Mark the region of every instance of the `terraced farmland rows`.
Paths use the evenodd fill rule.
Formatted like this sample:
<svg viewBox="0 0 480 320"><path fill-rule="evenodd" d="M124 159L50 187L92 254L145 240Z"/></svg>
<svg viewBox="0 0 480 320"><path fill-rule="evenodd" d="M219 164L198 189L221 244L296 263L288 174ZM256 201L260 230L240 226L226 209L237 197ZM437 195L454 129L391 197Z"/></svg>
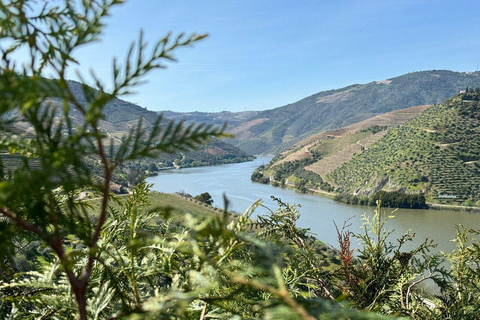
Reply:
<svg viewBox="0 0 480 320"><path fill-rule="evenodd" d="M387 133L387 131L380 131L382 132L375 133L348 145L342 149L329 155L324 157L318 161L308 166L304 169L314 172L323 177L329 174L334 170L342 165L352 159L355 154L362 152L362 147L367 148L377 141Z"/></svg>
<svg viewBox="0 0 480 320"><path fill-rule="evenodd" d="M357 155L350 161L332 172L329 178L339 186L339 190L360 195L369 195L380 189L391 190L403 189L410 193L420 192L424 193L432 200L438 200L439 196L455 196L455 201L461 202L467 199L478 201L480 196L480 166L475 161L480 160L480 121L473 116L479 105L472 106L470 101L468 108L474 110L469 114L465 114L465 104L459 95L441 105L430 108L418 117L397 128L393 129L384 137L363 153Z"/></svg>
<svg viewBox="0 0 480 320"><path fill-rule="evenodd" d="M311 136L299 142L290 148L284 151L277 157L273 159L270 165L271 166L279 165L286 162L305 159L310 156L304 152L306 147L309 150L320 144L321 142L326 141L331 137L344 137L372 127L386 127L391 128L402 124L418 115L432 105L421 105L398 110L373 117L363 121L334 130L319 133ZM340 143L338 150L340 150L348 145L341 145L345 140L341 141L337 140L333 143ZM326 157L328 154L324 154Z"/></svg>
<svg viewBox="0 0 480 320"><path fill-rule="evenodd" d="M2 166L4 173L12 172L16 170L16 169L25 165L25 160L20 155L14 154L13 155L6 153L0 153L0 161L2 162ZM27 161L30 168L35 169L39 167L40 165L39 161L36 159L31 159Z"/></svg>

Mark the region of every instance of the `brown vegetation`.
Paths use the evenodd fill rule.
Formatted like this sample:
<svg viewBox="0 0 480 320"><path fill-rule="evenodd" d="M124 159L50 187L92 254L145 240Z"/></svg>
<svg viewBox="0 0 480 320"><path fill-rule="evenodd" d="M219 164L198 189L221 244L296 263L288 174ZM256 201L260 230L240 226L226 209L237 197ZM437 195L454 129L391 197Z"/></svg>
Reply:
<svg viewBox="0 0 480 320"><path fill-rule="evenodd" d="M329 136L335 136L336 138L356 133L357 132L375 126L386 126L390 128L400 125L413 118L432 105L421 105L399 110L376 116L366 120L338 129L324 132L313 135L301 141L282 153L283 158L273 165L279 165L286 162L310 158L311 156L310 150L320 144L322 140L329 139ZM383 131L375 134L365 139L356 141L350 144L343 146L340 152L327 156L308 167L306 169L322 175L328 174L337 167L350 159L357 152L361 152L361 145L367 147L382 137L387 132Z"/></svg>

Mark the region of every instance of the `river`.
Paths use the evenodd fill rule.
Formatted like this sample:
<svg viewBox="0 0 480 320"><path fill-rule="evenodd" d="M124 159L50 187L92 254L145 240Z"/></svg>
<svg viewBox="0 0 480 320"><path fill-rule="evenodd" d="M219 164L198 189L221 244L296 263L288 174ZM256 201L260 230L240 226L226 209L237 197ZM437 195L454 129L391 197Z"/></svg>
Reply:
<svg viewBox="0 0 480 320"><path fill-rule="evenodd" d="M346 205L332 200L312 195L302 194L293 190L280 188L251 182L250 176L254 169L263 164L267 164L271 157L261 156L254 161L235 164L162 171L158 176L148 178L148 182L154 183L153 189L161 192L172 193L182 191L194 195L209 191L214 200L214 205L223 208L223 193L231 202L230 209L242 213L247 207L258 199L262 199L265 205L272 209L276 208L275 202L270 198L271 194L279 198L284 202L301 205L300 210L301 216L298 222L298 226L309 229L318 239L337 248L337 236L334 221L340 226L349 218L350 230L356 233L363 231L360 227L362 223L361 217L364 212L371 217L374 208L370 207ZM395 212L395 218L390 220L387 226L389 230L394 230L393 236L398 237L409 229L416 233L416 240L411 245L418 244L426 238L434 239L438 246L436 250L451 251L456 245L451 241L456 235L455 224L461 224L469 228L480 229L480 217L478 213L461 212L446 210L424 210L400 209ZM268 212L266 208L259 208L255 214L264 214ZM388 209L382 209L388 213L392 210ZM351 243L356 248L358 243ZM395 240L392 236L391 241Z"/></svg>

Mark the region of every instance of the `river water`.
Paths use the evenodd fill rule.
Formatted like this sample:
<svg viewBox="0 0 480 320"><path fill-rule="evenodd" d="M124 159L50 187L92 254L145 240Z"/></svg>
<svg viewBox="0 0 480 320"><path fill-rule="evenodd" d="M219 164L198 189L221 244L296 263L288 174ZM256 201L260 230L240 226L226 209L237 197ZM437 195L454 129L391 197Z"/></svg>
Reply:
<svg viewBox="0 0 480 320"><path fill-rule="evenodd" d="M223 208L223 193L230 201L230 209L239 212L244 212L246 208L258 199L262 199L265 205L272 209L276 209L276 203L269 197L273 195L290 204L301 204L300 210L301 216L298 222L298 226L309 229L318 239L337 248L337 235L334 222L340 226L348 219L351 225L349 229L356 233L362 232L361 226L362 222L361 217L364 213L371 217L374 208L370 207L346 205L329 199L311 195L302 194L295 191L251 182L250 176L254 169L263 164L267 164L271 157L260 156L255 161L235 164L162 171L158 176L148 178L148 182L154 183L153 189L161 192L172 193L182 191L194 195L209 191L214 200L214 205ZM445 210L425 210L399 209L394 213L395 218L388 221L387 229L394 230L391 241L400 236L409 229L416 233L416 239L409 247L422 241L426 238L434 239L438 246L435 251L440 250L447 252L451 251L456 245L451 241L456 235L455 225L461 224L469 228L480 229L480 215L476 213L461 212ZM260 207L255 214L266 214L268 210ZM386 208L385 212L389 214L391 210ZM351 243L356 248L358 243Z"/></svg>

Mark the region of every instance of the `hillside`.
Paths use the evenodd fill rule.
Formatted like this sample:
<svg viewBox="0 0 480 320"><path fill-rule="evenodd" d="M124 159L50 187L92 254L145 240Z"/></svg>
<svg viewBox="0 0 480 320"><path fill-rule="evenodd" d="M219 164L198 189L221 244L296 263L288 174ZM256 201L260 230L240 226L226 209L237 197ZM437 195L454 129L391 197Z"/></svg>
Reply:
<svg viewBox="0 0 480 320"><path fill-rule="evenodd" d="M391 129L406 122L418 115L431 106L425 105L398 110L384 114L338 129L316 134L302 140L290 148L281 153L270 161L262 170L262 175L256 174L256 181L263 182L269 182L275 185L303 185L307 188L333 190L332 186L325 182L326 176L349 160L356 154L368 148L382 137Z"/></svg>
<svg viewBox="0 0 480 320"><path fill-rule="evenodd" d="M155 209L168 207L171 211L171 217L175 223L179 221L181 217L187 214L191 214L204 219L215 214L217 214L222 211L216 207L207 205L192 198L186 198L176 194L170 194L153 191L148 192L148 201L150 202L146 210L155 210ZM91 210L94 212L99 210L101 205L101 204L96 197L92 200L88 200L92 206ZM112 208L115 210L121 210L124 205L123 201L127 198L119 197L119 203L112 203Z"/></svg>
<svg viewBox="0 0 480 320"><path fill-rule="evenodd" d="M157 158L151 159L136 160L127 164L122 164L115 173L113 178L114 182L120 185L127 186L138 179L143 173L153 174L163 169L212 165L248 161L255 158L230 143L231 139L225 141L213 141L198 149L177 154L160 154ZM121 99L115 98L105 106L105 119L99 122L99 129L108 136L108 143L112 142L115 146L120 144L122 138L127 135L136 125L141 117L145 127L149 128L159 116L157 112L150 111L137 105ZM31 136L34 130L30 123L24 121L16 110L4 116L13 122L9 126L9 130L16 134L25 134ZM21 158L15 154L11 155L1 152L0 157L2 161L1 165L6 172L12 171L19 166L23 165ZM69 81L70 88L80 103L87 105L81 84L75 81ZM75 124L80 124L83 116L75 108L71 108L70 119ZM58 110L62 110L60 99L50 98L45 103L56 106ZM100 171L98 164L92 159L88 159L92 171ZM217 125L222 126L225 121L218 121ZM36 166L35 161L30 161L31 166ZM165 119L164 124L171 120Z"/></svg>
<svg viewBox="0 0 480 320"><path fill-rule="evenodd" d="M220 119L229 121L229 131L237 135L237 139L233 143L247 152L254 154L275 154L291 146L302 139L319 132L335 129L367 119L380 114L413 106L435 104L439 103L468 87L475 87L480 86L480 72L471 73L436 70L430 71L415 72L381 81L376 81L365 84L356 84L339 89L320 92L288 105L266 111L245 113L190 113L186 114L170 112L165 114L172 118L183 118L190 122L199 119L211 123L217 123Z"/></svg>
<svg viewBox="0 0 480 320"><path fill-rule="evenodd" d="M110 137L114 139L114 142L118 142L121 137L129 132L130 129L133 128L140 118L142 118L144 126L149 127L158 118L158 113L146 109L135 104L118 98L115 98L107 103L104 110L105 119L100 121L99 126L100 130L108 133ZM30 127L29 124L23 121L17 110L14 110L6 114L5 118L14 121L14 125L19 132L33 132L33 128ZM82 86L79 82L73 81L68 81L71 90L77 100L83 105L87 105L88 103L83 92ZM70 108L69 117L74 125L81 123L83 116L79 111L74 108ZM62 109L61 99L53 97L45 100L45 104L57 107L57 112L59 115ZM53 79L49 85L55 85ZM91 87L90 90L95 91Z"/></svg>
<svg viewBox="0 0 480 320"><path fill-rule="evenodd" d="M328 180L337 187L338 191L361 196L369 196L379 190L390 191L400 190L409 193L422 193L433 202L451 201L468 204L472 204L480 199L480 110L477 93L459 94L441 104L430 108L417 117L398 127L391 130L381 139L366 150L356 155L349 161L328 175Z"/></svg>

